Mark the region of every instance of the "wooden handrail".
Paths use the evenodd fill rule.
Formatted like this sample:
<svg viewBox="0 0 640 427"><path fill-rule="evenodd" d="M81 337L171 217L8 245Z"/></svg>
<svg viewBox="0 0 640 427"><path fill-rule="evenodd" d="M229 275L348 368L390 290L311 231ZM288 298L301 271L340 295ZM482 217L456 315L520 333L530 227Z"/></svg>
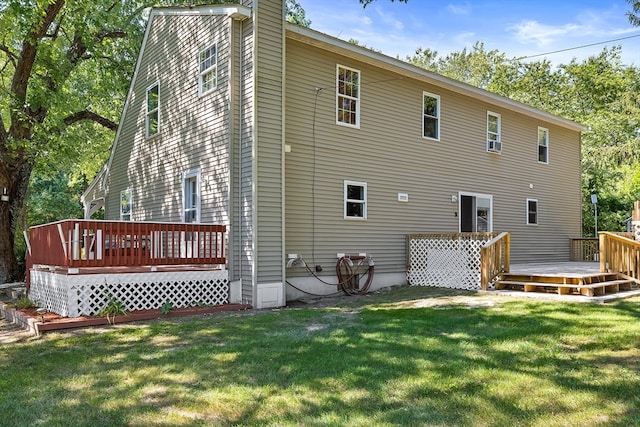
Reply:
<svg viewBox="0 0 640 427"><path fill-rule="evenodd" d="M489 283L499 275L510 271L510 232L502 232L491 240L485 243L481 249L481 290L488 290Z"/></svg>
<svg viewBox="0 0 640 427"><path fill-rule="evenodd" d="M131 266L225 264L225 240L226 226L210 224L148 222L104 221L80 220L66 220L53 223L31 227L29 231L29 239L31 247L30 263L36 265L44 265L65 268Z"/></svg>
<svg viewBox="0 0 640 427"><path fill-rule="evenodd" d="M600 264L600 272L614 272L623 275L640 283L640 242L615 233L605 232L599 232Z"/></svg>

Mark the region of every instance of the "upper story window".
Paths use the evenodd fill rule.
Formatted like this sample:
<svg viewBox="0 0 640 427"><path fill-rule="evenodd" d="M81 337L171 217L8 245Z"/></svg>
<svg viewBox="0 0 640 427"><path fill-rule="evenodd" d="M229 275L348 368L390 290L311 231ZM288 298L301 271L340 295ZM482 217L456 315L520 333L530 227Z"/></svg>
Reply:
<svg viewBox="0 0 640 427"><path fill-rule="evenodd" d="M160 125L159 120L160 97L159 90L159 82L156 82L146 90L146 134L147 138L154 136L159 132Z"/></svg>
<svg viewBox="0 0 640 427"><path fill-rule="evenodd" d="M538 223L538 201L535 199L527 199L526 204L527 202L527 225L537 225Z"/></svg>
<svg viewBox="0 0 640 427"><path fill-rule="evenodd" d="M538 161L545 164L549 162L549 130L545 128L539 127L538 130Z"/></svg>
<svg viewBox="0 0 640 427"><path fill-rule="evenodd" d="M127 189L120 192L120 221L131 221L132 217L131 213L132 205L132 193L130 189Z"/></svg>
<svg viewBox="0 0 640 427"><path fill-rule="evenodd" d="M500 153L502 148L501 135L501 115L496 113L491 112L487 112L487 151L496 152Z"/></svg>
<svg viewBox="0 0 640 427"><path fill-rule="evenodd" d="M367 184L362 182L349 181L345 180L344 183L344 218L363 219L367 219Z"/></svg>
<svg viewBox="0 0 640 427"><path fill-rule="evenodd" d="M337 98L336 119L337 123L358 128L359 124L360 96L360 71L337 65Z"/></svg>
<svg viewBox="0 0 640 427"><path fill-rule="evenodd" d="M439 140L440 136L440 97L431 93L423 92L423 137Z"/></svg>
<svg viewBox="0 0 640 427"><path fill-rule="evenodd" d="M215 89L217 85L217 45L213 43L213 45L199 52L199 92L201 96Z"/></svg>

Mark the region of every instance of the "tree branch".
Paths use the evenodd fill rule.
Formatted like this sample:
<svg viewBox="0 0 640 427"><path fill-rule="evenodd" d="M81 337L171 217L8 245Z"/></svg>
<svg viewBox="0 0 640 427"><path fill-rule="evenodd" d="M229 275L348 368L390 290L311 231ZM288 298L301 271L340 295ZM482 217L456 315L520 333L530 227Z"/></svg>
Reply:
<svg viewBox="0 0 640 427"><path fill-rule="evenodd" d="M84 110L72 114L64 119L63 122L67 125L71 125L80 121L87 120L92 121L96 123L101 125L109 130L116 131L118 124L98 114L88 110Z"/></svg>
<svg viewBox="0 0 640 427"><path fill-rule="evenodd" d="M64 5L66 0L57 0L50 4L45 12L44 18L41 22L35 23L31 28L28 35L24 39L21 52L17 62L11 89L12 94L17 98L20 103L25 103L28 82L35 60L38 42L44 35L49 27Z"/></svg>
<svg viewBox="0 0 640 427"><path fill-rule="evenodd" d="M1 45L0 46L0 51L1 51L6 53L8 58L14 65L15 66L17 58L17 57L9 48L9 47L3 44Z"/></svg>

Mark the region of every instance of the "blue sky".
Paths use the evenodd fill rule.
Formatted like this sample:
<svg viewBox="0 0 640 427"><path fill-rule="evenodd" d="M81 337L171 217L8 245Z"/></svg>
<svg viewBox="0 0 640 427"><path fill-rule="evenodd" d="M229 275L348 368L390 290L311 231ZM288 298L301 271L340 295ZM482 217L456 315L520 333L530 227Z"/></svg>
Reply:
<svg viewBox="0 0 640 427"><path fill-rule="evenodd" d="M382 0L378 0L363 9L358 0L298 0L311 22L311 28L345 40L353 39L393 57L398 56L402 59L414 53L417 47L430 48L443 56L450 52L472 47L477 40L483 42L487 50L496 49L506 54L508 58L528 56L631 36L640 35L640 29L630 25L625 14L631 9L626 0L539 0L533 1L475 0L409 0L407 4ZM630 39L533 58L538 59L546 58L556 64L567 63L574 57L579 60L598 53L606 46L622 45L622 59L624 64L640 66L640 36Z"/></svg>

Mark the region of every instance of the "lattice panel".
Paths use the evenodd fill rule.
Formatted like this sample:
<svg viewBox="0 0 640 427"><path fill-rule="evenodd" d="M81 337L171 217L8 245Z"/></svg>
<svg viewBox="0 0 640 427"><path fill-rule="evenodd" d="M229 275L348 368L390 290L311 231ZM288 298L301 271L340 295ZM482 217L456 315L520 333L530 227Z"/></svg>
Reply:
<svg viewBox="0 0 640 427"><path fill-rule="evenodd" d="M632 221L632 230L634 235L634 239L637 241L640 241L640 221Z"/></svg>
<svg viewBox="0 0 640 427"><path fill-rule="evenodd" d="M46 272L32 272L31 296L39 305L64 316L74 317L82 315L98 315L112 297L122 303L127 311L150 309L156 309L169 300L174 308L190 307L198 305L218 305L228 303L229 292L228 271L193 271L87 275L65 275ZM43 273L52 277L47 277L45 281L34 280L34 273ZM50 290L55 290L55 297L46 297L54 293ZM39 292L34 292L37 287Z"/></svg>
<svg viewBox="0 0 640 427"><path fill-rule="evenodd" d="M68 287L63 284L60 280L57 280L56 274L46 271L31 270L30 275L30 285L29 298L40 306L45 308L49 311L65 316L69 316L70 309L69 302L69 296Z"/></svg>
<svg viewBox="0 0 640 427"><path fill-rule="evenodd" d="M482 247L487 240L451 239L409 239L409 257L408 282L412 285L441 287L458 289L477 290L481 288L480 275L480 253Z"/></svg>

